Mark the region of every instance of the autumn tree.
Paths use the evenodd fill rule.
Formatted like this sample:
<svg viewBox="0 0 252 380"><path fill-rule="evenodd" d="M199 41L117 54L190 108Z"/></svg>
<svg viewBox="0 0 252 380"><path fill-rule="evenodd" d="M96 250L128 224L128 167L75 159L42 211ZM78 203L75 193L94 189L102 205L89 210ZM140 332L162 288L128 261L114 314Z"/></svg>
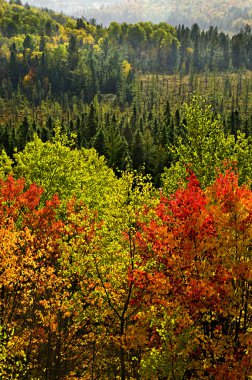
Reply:
<svg viewBox="0 0 252 380"><path fill-rule="evenodd" d="M92 290L97 286L91 271L87 274L90 267L87 263L80 268L74 267L74 248L77 241L84 261L91 247L97 225L98 229L97 213L88 211L84 205L71 200L66 207L60 209L60 202L57 196L41 204L41 197L43 190L34 184L25 191L25 181L21 179L15 180L10 176L6 181L0 180L0 258L1 262L0 343L2 350L0 360L1 375L9 379L23 378L31 378L52 380L65 378L71 373L83 374L86 370L86 365L91 360L94 350L92 345L94 333L94 324L90 323L92 316L91 309L95 312L98 300Z"/></svg>
<svg viewBox="0 0 252 380"><path fill-rule="evenodd" d="M186 378L238 378L247 379L251 370L250 364L251 358L249 349L251 321L250 287L251 265L250 243L251 237L251 191L247 187L238 185L238 176L231 170L227 170L225 174L220 174L212 185L202 190L194 173L189 176L186 188L180 188L169 198L161 197L160 204L155 208L156 215L149 224L143 224L138 243L142 253L140 255L145 262L145 274L135 273L135 283L148 289L146 300L142 298L146 305L146 310L143 316L143 323L149 323L152 333L149 345L143 357L142 368L144 378L149 378L151 367L152 378L167 377L179 379Z"/></svg>

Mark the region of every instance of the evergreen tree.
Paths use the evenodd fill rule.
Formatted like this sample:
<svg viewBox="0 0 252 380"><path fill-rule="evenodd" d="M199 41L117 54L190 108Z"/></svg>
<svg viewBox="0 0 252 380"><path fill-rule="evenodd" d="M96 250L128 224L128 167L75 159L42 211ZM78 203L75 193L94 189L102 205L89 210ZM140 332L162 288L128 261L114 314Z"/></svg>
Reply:
<svg viewBox="0 0 252 380"><path fill-rule="evenodd" d="M93 139L92 145L100 155L104 155L105 157L106 153L105 142L105 138L103 128L99 128L96 134Z"/></svg>
<svg viewBox="0 0 252 380"><path fill-rule="evenodd" d="M14 89L17 89L18 84L19 80L19 69L17 59L17 52L16 45L14 42L11 46L10 53L9 73L10 78Z"/></svg>
<svg viewBox="0 0 252 380"><path fill-rule="evenodd" d="M143 136L139 129L137 129L134 136L132 145L131 154L131 155L133 166L134 169L138 169L141 168L144 163L144 153L143 140Z"/></svg>
<svg viewBox="0 0 252 380"><path fill-rule="evenodd" d="M91 141L92 138L96 135L98 127L98 116L97 112L96 103L94 102L92 102L90 106L88 118L87 123L87 127L85 133L85 137L87 145L87 146L90 145Z"/></svg>
<svg viewBox="0 0 252 380"><path fill-rule="evenodd" d="M16 132L16 144L18 151L22 151L25 147L27 142L31 141L33 136L33 132L29 122L28 121L27 117L25 116L22 122L19 126Z"/></svg>

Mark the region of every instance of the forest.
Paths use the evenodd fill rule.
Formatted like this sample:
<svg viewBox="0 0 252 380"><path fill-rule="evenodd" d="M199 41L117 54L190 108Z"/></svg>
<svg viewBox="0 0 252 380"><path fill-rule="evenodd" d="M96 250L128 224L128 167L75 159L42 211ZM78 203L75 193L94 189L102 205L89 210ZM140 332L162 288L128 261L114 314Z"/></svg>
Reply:
<svg viewBox="0 0 252 380"><path fill-rule="evenodd" d="M38 7L45 7L77 17L84 17L88 19L95 18L100 23L107 26L114 21L121 22L136 23L140 21L150 21L157 23L164 21L169 23L175 26L181 24L181 25L190 26L197 21L201 28L207 29L213 24L223 31L232 33L236 33L247 24L251 26L252 4L252 0L224 0L226 1L213 0L209 1L205 0L184 0L180 2L173 0L163 1L165 0L94 0L91 2L88 0L72 0L71 2L64 0L45 0L30 0L29 3Z"/></svg>
<svg viewBox="0 0 252 380"><path fill-rule="evenodd" d="M0 1L0 380L165 380L210 379L251 380L252 312L251 302L252 268L251 264L252 234L252 31L248 24L235 34L226 34L214 25L202 30L198 24L172 26L165 22L111 23L107 28L93 19L75 18L47 9L39 9L18 0Z"/></svg>

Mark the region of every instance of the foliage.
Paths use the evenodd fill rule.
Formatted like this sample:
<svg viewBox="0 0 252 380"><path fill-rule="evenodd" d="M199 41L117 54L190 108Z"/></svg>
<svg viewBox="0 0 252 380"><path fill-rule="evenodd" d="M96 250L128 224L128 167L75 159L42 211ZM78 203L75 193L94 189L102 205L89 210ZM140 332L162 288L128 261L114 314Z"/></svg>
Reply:
<svg viewBox="0 0 252 380"><path fill-rule="evenodd" d="M178 3L174 0L171 0L167 3L160 0L127 1L118 2L112 1L106 3L106 6L94 7L81 4L80 9L76 10L74 15L78 17L85 9L86 17L95 17L97 21L106 25L114 21L121 23L129 21L134 23L145 20L150 20L157 23L163 20L175 25L183 24L190 27L196 21L200 24L202 28L207 29L210 25L215 24L221 30L228 32L235 32L245 25L250 23L251 1L249 0L244 1L240 0L226 0L225 2L213 1L210 4L204 0L200 4L194 0L188 0ZM50 2L50 6L54 7L54 9L63 9L68 12L70 11L63 2L59 1L55 2ZM41 3L41 0L33 0L37 4ZM80 2L76 0L77 5Z"/></svg>
<svg viewBox="0 0 252 380"><path fill-rule="evenodd" d="M44 193L43 197L45 200L56 194L62 199L65 200L74 196L78 199L83 199L90 207L100 209L108 205L110 197L116 189L116 179L111 169L106 166L103 157L98 157L97 153L93 150L82 149L78 150L71 147L71 142L56 126L55 135L52 141L43 142L36 135L33 141L27 144L23 152L15 153L15 161L14 172L17 177L25 177L28 184L36 183L44 188Z"/></svg>
<svg viewBox="0 0 252 380"><path fill-rule="evenodd" d="M141 251L140 255L146 263L145 275L136 273L136 283L148 289L144 319L148 320L152 331L153 341L150 341L149 353L143 359L143 372L149 376L148 365L152 366L152 378L164 377L173 378L247 378L251 370L249 363L251 359L249 350L251 326L250 280L251 272L251 255L250 251L251 231L251 190L244 186L239 188L237 175L229 169L225 174L219 175L215 182L202 191L194 173L189 176L186 188L177 190L169 199L164 197L156 208L156 217L148 224L143 223L138 242Z"/></svg>
<svg viewBox="0 0 252 380"><path fill-rule="evenodd" d="M0 145L12 159L15 149L22 151L27 143L32 141L35 132L44 143L53 137L53 129L58 119L66 135L76 134L76 147L81 148L95 147L99 154L104 155L109 166L117 172L128 166L152 175L154 184L160 187L160 176L165 166L169 168L174 161L174 156L169 148L177 144L182 135L186 110L181 109L181 103L190 101L191 93L195 91L207 97L207 102L212 104L214 113L219 112L223 118L223 124L226 140L230 134L239 141L235 148L235 159L239 155L244 164L247 159L247 137L251 135L251 72L251 28L247 26L231 37L213 27L203 30L196 23L190 28L180 25L176 28L164 22L156 24L149 22L127 23L119 24L114 22L107 28L83 18L73 19L46 9L40 9L14 2L4 2L1 8L0 41ZM241 181L249 179L249 164L240 177ZM245 133L245 140L239 132Z"/></svg>
<svg viewBox="0 0 252 380"><path fill-rule="evenodd" d="M251 157L251 145L250 138L246 138L244 134L238 132L237 141L232 134L225 135L222 121L219 115L214 117L211 107L201 98L193 97L189 105L185 104L184 109L184 113L185 121L183 125L184 131L183 137L179 137L175 146L170 148L174 158L174 162L170 168L165 170L163 176L163 181L164 191L168 193L172 191L179 185L179 181L186 177L186 166L191 168L195 173L200 181L201 185L205 187L214 181L216 174L216 168L222 168L224 161L236 162L240 173L240 180L243 182L250 180L252 174L250 169Z"/></svg>
<svg viewBox="0 0 252 380"><path fill-rule="evenodd" d="M194 173L189 175L187 187L178 189L169 199L163 196L159 198L146 178L126 172L120 180L119 191L111 204L103 213L103 221L82 202L70 199L65 207L61 207L58 196L41 203L42 189L34 184L25 190L25 182L8 177L5 181L1 180L0 194L1 294L1 372L10 378L61 379L71 376L84 379L93 376L106 379L116 376L121 379L170 377L177 378L247 378L251 370L250 363L251 304L250 299L251 255L250 250L252 208L251 190L238 184L238 176L230 170L220 175L213 184L202 191Z"/></svg>
<svg viewBox="0 0 252 380"><path fill-rule="evenodd" d="M175 28L164 22L157 24L149 22L112 24L106 29L94 20L76 19L44 9L36 9L17 0L6 2L0 1L0 336L0 378L42 380L89 379L240 379L248 380L251 372L251 279L252 197L251 193L252 163L251 71L251 29L247 27L230 37L212 27L202 32L196 23L190 29L182 25Z"/></svg>
<svg viewBox="0 0 252 380"><path fill-rule="evenodd" d="M1 152L0 159L0 178L3 179L9 174L12 172L12 161L7 155L5 151L4 150Z"/></svg>

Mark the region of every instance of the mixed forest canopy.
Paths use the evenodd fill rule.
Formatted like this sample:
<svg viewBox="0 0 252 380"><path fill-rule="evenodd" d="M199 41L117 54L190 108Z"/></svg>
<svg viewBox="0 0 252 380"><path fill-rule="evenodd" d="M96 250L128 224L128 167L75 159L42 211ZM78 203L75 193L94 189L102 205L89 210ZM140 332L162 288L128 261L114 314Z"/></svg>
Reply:
<svg viewBox="0 0 252 380"><path fill-rule="evenodd" d="M89 19L95 19L104 25L108 26L112 21L134 23L141 21L150 21L157 23L164 21L169 23L174 26L181 24L191 27L196 21L202 29L207 29L212 25L216 26L221 30L227 32L236 33L248 23L251 27L252 5L252 0L210 0L212 1L203 0L199 1L195 0L184 0L179 2L175 0L95 0L91 2L88 0L72 0L71 2L64 0L30 0L29 3L39 7L46 7L58 11L62 11L70 15L77 17L85 17Z"/></svg>
<svg viewBox="0 0 252 380"><path fill-rule="evenodd" d="M176 158L169 147L176 145L180 138L185 139L184 133L186 120L181 103L190 101L190 94L197 92L204 96L212 105L214 113L221 114L224 133L236 137L239 130L247 137L251 134L251 97L252 33L249 26L231 37L213 27L203 32L196 23L190 28L182 26L175 28L166 23L154 24L147 22L132 24L112 22L108 28L93 24L83 19L74 19L64 15L31 7L1 1L0 72L0 126L1 146L12 159L14 150L23 150L27 142L32 140L35 132L44 141L52 139L55 123L59 120L61 127L68 135L75 134L75 143L78 148L94 148L107 159L108 165L116 170L130 166L137 170L145 166L145 173L150 173L158 186L164 166L169 167Z"/></svg>
<svg viewBox="0 0 252 380"><path fill-rule="evenodd" d="M251 308L252 174L252 31L248 23L231 35L219 30L214 23L202 29L196 21L191 27L183 24L173 26L165 22L112 22L107 27L87 17L72 17L46 9L39 9L18 0L0 2L0 380L88 380L163 380L210 379L251 380L252 367L251 346L252 318Z"/></svg>

